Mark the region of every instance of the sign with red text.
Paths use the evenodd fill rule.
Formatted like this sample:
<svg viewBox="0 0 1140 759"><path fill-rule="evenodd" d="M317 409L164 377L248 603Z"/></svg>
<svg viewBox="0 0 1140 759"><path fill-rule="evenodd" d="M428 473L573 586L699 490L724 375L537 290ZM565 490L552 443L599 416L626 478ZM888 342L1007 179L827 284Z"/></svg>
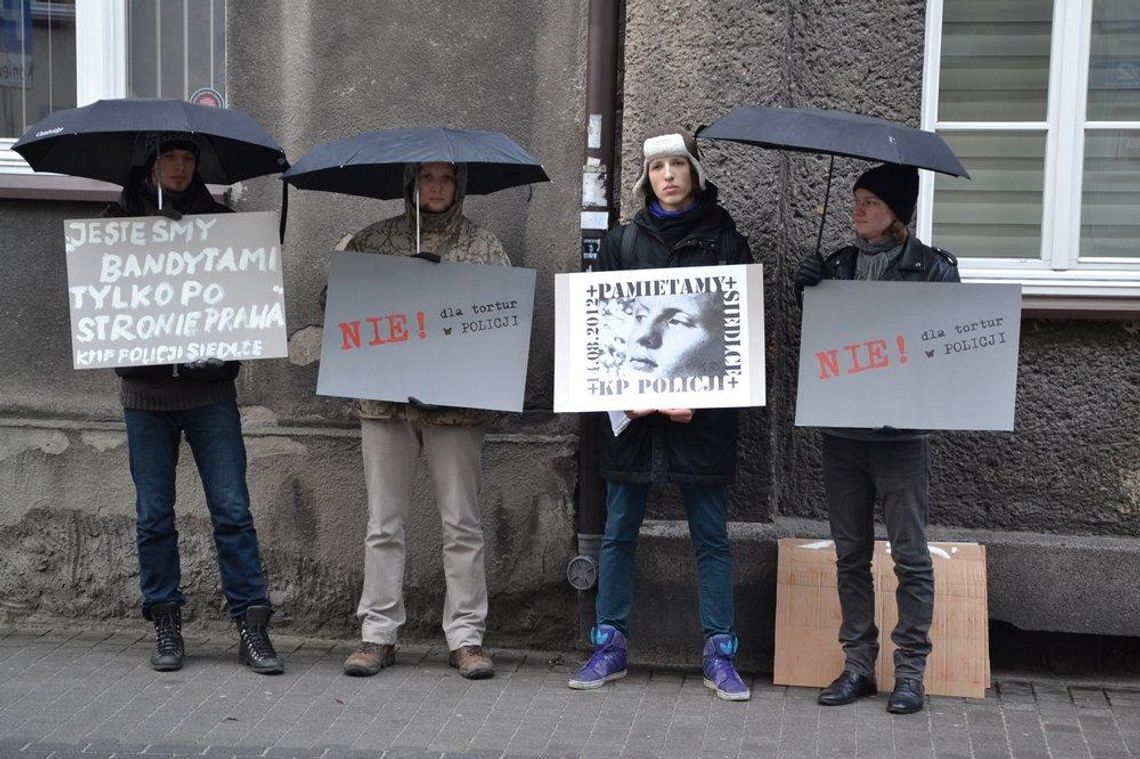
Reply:
<svg viewBox="0 0 1140 759"><path fill-rule="evenodd" d="M762 265L754 264L558 274L555 279L556 323L554 411L558 412L759 406L765 404L765 382Z"/></svg>
<svg viewBox="0 0 1140 759"><path fill-rule="evenodd" d="M281 357L288 355L278 218L274 212L183 216L179 221L158 217L79 219L64 221L74 365L76 369L187 363L204 359L241 360Z"/></svg>
<svg viewBox="0 0 1140 759"><path fill-rule="evenodd" d="M800 426L919 429L1013 430L1020 327L1021 285L839 281L827 280L804 291L796 424Z"/></svg>
<svg viewBox="0 0 1140 759"><path fill-rule="evenodd" d="M461 263L434 263L420 259L371 253L339 252L334 255L330 271L317 393L321 395L406 402L411 396L426 404L521 412L523 405L534 300L535 270Z"/></svg>

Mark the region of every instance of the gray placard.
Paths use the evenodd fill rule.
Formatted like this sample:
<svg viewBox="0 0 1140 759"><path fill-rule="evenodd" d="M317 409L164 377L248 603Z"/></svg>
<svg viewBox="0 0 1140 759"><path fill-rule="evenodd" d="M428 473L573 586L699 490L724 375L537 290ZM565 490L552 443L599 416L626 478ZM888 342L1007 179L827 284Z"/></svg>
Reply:
<svg viewBox="0 0 1140 759"><path fill-rule="evenodd" d="M64 221L74 365L76 369L184 363L209 358L236 360L282 357L288 353L277 215L272 212L184 216L179 222L161 217L78 219Z"/></svg>
<svg viewBox="0 0 1140 759"><path fill-rule="evenodd" d="M1013 430L1020 324L1020 285L826 281L804 291L796 425L861 428Z"/></svg>
<svg viewBox="0 0 1140 759"><path fill-rule="evenodd" d="M317 393L323 395L404 402L411 396L425 403L459 407L512 411L522 411L533 313L535 270L459 263L433 263L419 259L366 253L337 252L332 258Z"/></svg>

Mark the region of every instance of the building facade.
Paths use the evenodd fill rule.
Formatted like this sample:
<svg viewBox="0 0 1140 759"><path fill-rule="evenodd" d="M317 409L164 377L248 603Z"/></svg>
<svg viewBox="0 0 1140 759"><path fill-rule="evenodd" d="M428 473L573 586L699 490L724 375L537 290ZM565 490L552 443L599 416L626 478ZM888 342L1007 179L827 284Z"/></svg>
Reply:
<svg viewBox="0 0 1140 759"><path fill-rule="evenodd" d="M1019 281L1025 288L1015 432L936 433L932 535L987 544L991 618L1032 630L1137 635L1140 597L1131 567L1140 559L1140 399L1136 358L1140 342L1140 13L1126 0L907 1L741 0L679 3L627 0L619 9L618 110L607 122L619 145L615 184L628 191L639 169L641 134L658 123L707 124L742 103L843 109L939 130L962 157L975 180L923 180L918 236L958 253L966 281ZM207 87L258 119L294 159L319 142L370 130L432 124L505 132L541 159L554 182L468 200L469 215L501 238L514 265L539 271L526 412L498 421L486 446L483 499L491 604L488 645L558 648L577 641L593 610L565 581L565 566L575 552L579 439L575 417L553 415L553 274L579 269L588 2L373 3L78 0L58 3L4 0L5 60L33 71L0 80L2 138L14 138L49 109L121 95L189 96ZM110 372L71 369L61 222L96 215L115 192L86 181L30 176L13 154L0 152L0 254L9 274L0 304L0 611L11 617L130 618L137 602L133 502L116 381ZM395 205L344 196L294 192L284 255L291 358L245 364L238 397L245 416L253 503L279 623L299 633L352 637L366 515L358 429L348 402L314 395L321 313L318 303L332 247L342 235L397 211ZM704 167L765 268L768 406L745 411L738 480L730 503L742 656L759 668L771 662L777 538L828 534L818 464L819 434L793 425L800 317L789 275L814 246L827 171L826 158L702 142ZM633 648L643 659L699 651L694 562L678 498L667 490L642 531ZM425 477L418 485L407 573L409 636L437 638L442 592L438 519ZM196 620L222 620L208 520L194 471L186 464L179 474L183 572ZM867 163L839 160L823 248L846 241L851 182ZM265 177L229 189L238 211L280 208L279 181Z"/></svg>

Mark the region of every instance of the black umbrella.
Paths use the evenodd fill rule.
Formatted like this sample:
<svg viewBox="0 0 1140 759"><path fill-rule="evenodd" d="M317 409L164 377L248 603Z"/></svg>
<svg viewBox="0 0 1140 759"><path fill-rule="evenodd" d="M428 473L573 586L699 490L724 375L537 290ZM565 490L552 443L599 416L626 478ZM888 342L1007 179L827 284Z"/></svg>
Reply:
<svg viewBox="0 0 1140 759"><path fill-rule="evenodd" d="M404 196L403 166L408 163L446 162L467 164L466 194L471 195L488 194L506 188L549 180L540 163L508 137L499 133L438 128L410 128L366 133L318 145L304 155L282 176L282 180L301 189L327 191L383 199L396 199Z"/></svg>
<svg viewBox="0 0 1140 759"><path fill-rule="evenodd" d="M180 100L134 98L98 101L88 106L55 112L35 124L12 146L35 170L79 176L126 185L133 169L143 164L156 146L156 141L175 134L193 139L199 147L197 170L206 183L228 184L250 178L283 171L289 165L282 149L254 119L239 110L194 105Z"/></svg>
<svg viewBox="0 0 1140 759"><path fill-rule="evenodd" d="M827 154L831 156L824 205L824 215L817 240L817 253L820 247L830 191L835 155L892 163L927 169L949 175L969 178L968 173L943 139L937 134L882 119L844 112L818 109L742 106L698 132L697 137L731 141L773 149Z"/></svg>

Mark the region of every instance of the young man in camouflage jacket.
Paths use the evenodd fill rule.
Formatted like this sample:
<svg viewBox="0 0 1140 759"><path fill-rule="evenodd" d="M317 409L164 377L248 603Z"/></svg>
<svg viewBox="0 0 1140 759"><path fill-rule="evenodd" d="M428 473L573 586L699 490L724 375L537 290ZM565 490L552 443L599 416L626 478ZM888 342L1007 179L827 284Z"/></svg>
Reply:
<svg viewBox="0 0 1140 759"><path fill-rule="evenodd" d="M481 449L486 427L494 415L482 410L428 406L410 398L408 403L358 400L369 509L363 588L357 614L362 623L362 645L345 660L344 673L357 676L372 675L394 662L398 630L405 621L403 582L405 559L404 522L411 504L419 455L423 452L433 482L443 527L443 554L447 588L442 623L451 654L450 661L468 680L493 677L493 663L481 648L487 610L487 594L478 499ZM405 213L373 224L352 236L345 249L352 251L411 256L418 254L443 261L506 266L511 265L497 237L461 215L467 167L440 162L405 167Z"/></svg>

